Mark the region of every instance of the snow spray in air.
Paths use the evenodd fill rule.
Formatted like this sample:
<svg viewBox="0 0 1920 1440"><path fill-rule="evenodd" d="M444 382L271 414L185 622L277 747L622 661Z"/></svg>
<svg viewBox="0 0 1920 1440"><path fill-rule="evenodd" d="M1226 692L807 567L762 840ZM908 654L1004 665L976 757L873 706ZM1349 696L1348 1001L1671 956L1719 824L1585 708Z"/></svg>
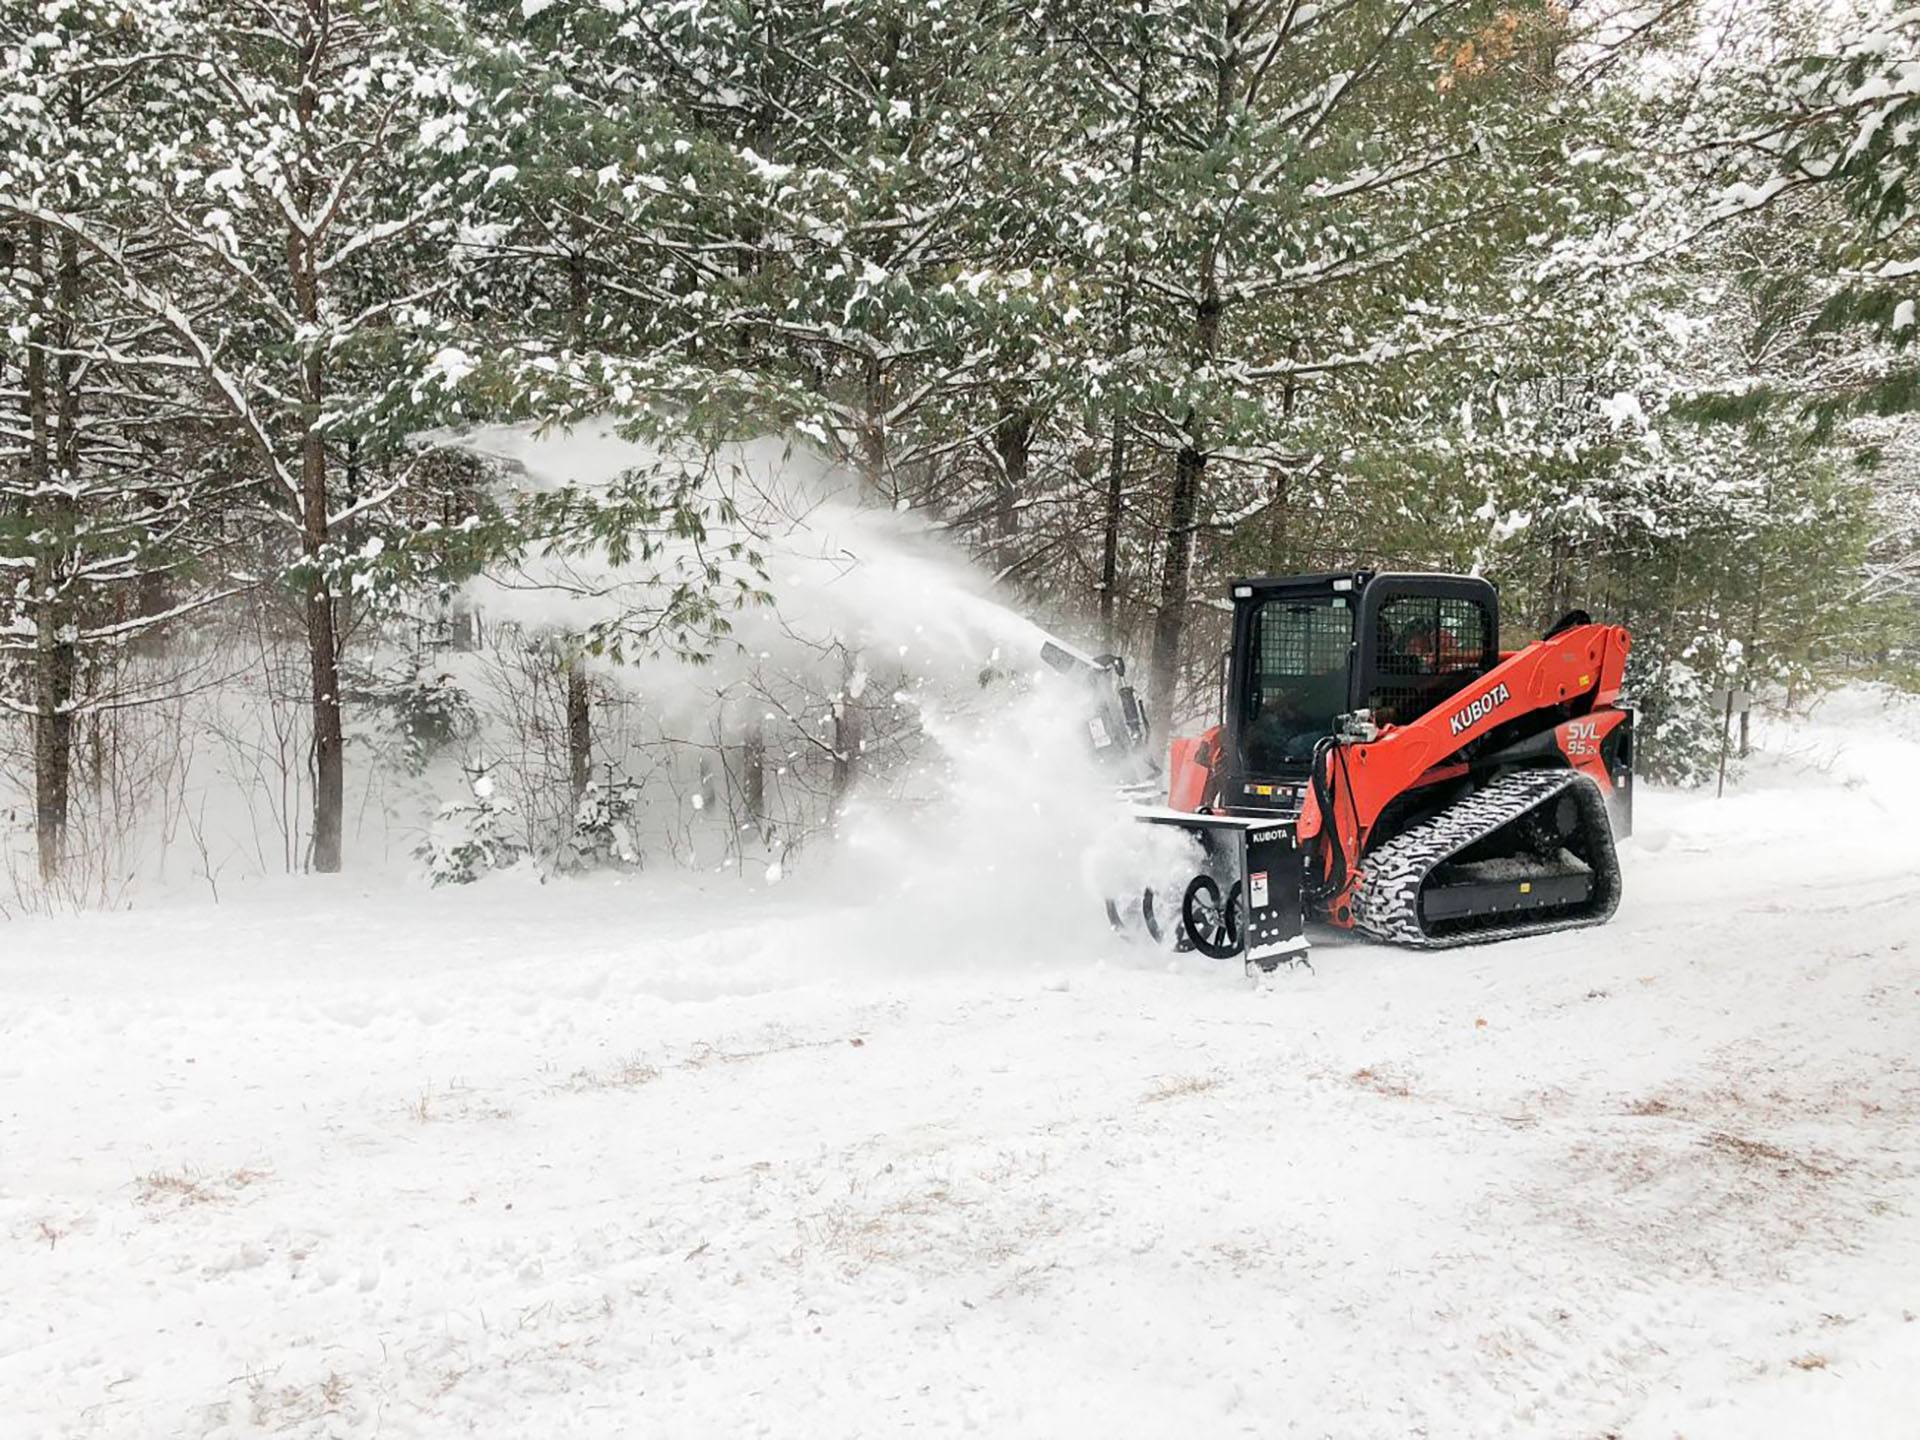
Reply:
<svg viewBox="0 0 1920 1440"><path fill-rule="evenodd" d="M1052 671L1040 656L1048 634L988 594L988 581L915 515L861 503L857 485L812 452L766 440L730 446L703 463L725 476L764 568L774 604L737 615L731 644L698 670L663 660L605 668L605 678L696 725L722 691L752 695L770 672L822 674L827 655L842 669L833 677L870 709L890 706L914 734L911 757L886 769L867 763L828 834L809 840L792 863L766 865L769 879L815 887L847 904L865 941L910 960L1055 959L1109 944L1104 897L1132 893L1190 869L1183 838L1131 822L1112 773L1095 760L1079 681ZM667 457L598 421L555 436L513 426L472 432L455 443L513 465L523 485L595 487ZM620 570L571 556L563 585L525 574L481 587L477 599L499 621L582 632L622 603Z"/></svg>
<svg viewBox="0 0 1920 1440"><path fill-rule="evenodd" d="M864 892L868 903L858 923L866 942L898 948L904 961L1016 965L1094 957L1113 949L1104 900L1139 894L1144 887L1175 894L1194 867L1191 843L1182 832L1135 823L1110 771L1098 763L1089 742L1086 716L1073 681L1037 666L1002 703L987 709L948 713L934 693L919 702L921 729L929 741L923 790L906 801L859 796L843 818L832 877L849 897Z"/></svg>

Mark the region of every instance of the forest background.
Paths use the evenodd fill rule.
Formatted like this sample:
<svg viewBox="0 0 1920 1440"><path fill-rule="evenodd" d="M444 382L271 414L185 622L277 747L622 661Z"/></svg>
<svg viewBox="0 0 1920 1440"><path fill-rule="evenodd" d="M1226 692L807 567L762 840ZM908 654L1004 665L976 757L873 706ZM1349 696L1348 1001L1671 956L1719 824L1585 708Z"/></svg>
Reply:
<svg viewBox="0 0 1920 1440"><path fill-rule="evenodd" d="M918 666L854 610L821 614L778 582L793 533L826 512L885 546L934 543L976 560L993 598L1093 650L1128 656L1160 735L1213 709L1228 577L1354 567L1471 570L1499 581L1508 643L1523 642L1575 606L1631 627L1645 774L1699 784L1719 758L1722 688L1791 708L1848 679L1920 685L1920 431L1915 428L1920 12L1786 0L1660 0L1648 5L1359 0L3 0L0 25L0 908L120 903L142 876L195 881L416 857L441 881L508 866L777 863L826 829L861 785L884 789L924 764ZM620 434L623 460L590 478L524 464L533 436ZM942 655L989 682L1024 656Z"/></svg>

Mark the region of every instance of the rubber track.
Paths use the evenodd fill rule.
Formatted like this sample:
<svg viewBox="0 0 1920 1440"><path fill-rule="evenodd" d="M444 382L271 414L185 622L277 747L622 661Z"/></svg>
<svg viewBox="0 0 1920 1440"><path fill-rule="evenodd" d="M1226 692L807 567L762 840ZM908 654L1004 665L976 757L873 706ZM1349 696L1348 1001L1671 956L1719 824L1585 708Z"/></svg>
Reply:
<svg viewBox="0 0 1920 1440"><path fill-rule="evenodd" d="M1350 899L1354 928L1394 944L1433 949L1487 943L1604 923L1618 906L1621 878L1604 797L1592 778L1570 768L1526 770L1505 776L1381 845L1363 859L1363 875ZM1420 887L1435 868L1476 841L1570 789L1599 840L1594 875L1601 892L1589 911L1578 915L1527 920L1434 936L1427 934L1419 913Z"/></svg>

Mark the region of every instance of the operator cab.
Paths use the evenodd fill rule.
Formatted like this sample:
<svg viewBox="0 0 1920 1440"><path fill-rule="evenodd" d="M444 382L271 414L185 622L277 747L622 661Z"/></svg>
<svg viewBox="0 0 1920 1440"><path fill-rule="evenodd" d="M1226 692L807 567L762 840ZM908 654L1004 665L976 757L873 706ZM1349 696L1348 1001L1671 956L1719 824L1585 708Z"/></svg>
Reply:
<svg viewBox="0 0 1920 1440"><path fill-rule="evenodd" d="M1233 806L1298 812L1316 745L1339 729L1341 716L1366 709L1378 724L1405 724L1428 712L1498 663L1498 592L1483 578L1361 571L1233 581L1234 621L1227 675L1233 678L1222 698L1223 736L1230 767L1222 799Z"/></svg>

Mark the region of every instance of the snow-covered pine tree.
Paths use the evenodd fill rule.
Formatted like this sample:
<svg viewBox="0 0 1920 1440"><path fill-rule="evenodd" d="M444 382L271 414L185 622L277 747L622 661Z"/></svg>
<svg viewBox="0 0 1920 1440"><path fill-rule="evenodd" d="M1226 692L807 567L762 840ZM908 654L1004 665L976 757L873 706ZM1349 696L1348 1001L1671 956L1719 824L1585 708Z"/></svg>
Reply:
<svg viewBox="0 0 1920 1440"><path fill-rule="evenodd" d="M1033 294L1051 283L1031 269L1033 233L1044 233L1044 185L1036 180L1035 117L1062 123L1022 42L1025 22L995 7L900 4L612 11L595 4L483 7L488 32L514 60L504 79L516 122L505 128L480 249L518 304L500 308L502 399L527 399L547 415L611 411L637 432L692 445L779 430L803 434L858 476L875 502L948 504L963 529L976 523L973 491L949 482L951 456L964 452L998 464L991 525L1003 539L1016 529L1029 440L1045 402L1028 361L1036 354ZM664 521L692 532L734 519L662 473L627 477L616 495L539 502L538 515L573 526L566 543L615 533L623 523L646 561ZM654 584L634 620L585 637L589 649L664 636L683 654L692 647L648 605L662 595L721 636L723 615L696 616L699 585ZM470 388L484 396L489 368L483 363ZM530 314L548 321L533 332L515 330Z"/></svg>
<svg viewBox="0 0 1920 1440"><path fill-rule="evenodd" d="M1767 13L1760 40L1713 92L1712 129L1719 168L1712 218L1729 226L1754 256L1734 294L1749 311L1753 345L1766 363L1703 386L1695 410L1740 423L1783 410L1847 456L1873 489L1872 542L1844 599L1855 603L1854 653L1860 661L1910 665L1901 635L1920 613L1920 531L1914 522L1916 488L1905 456L1920 435L1920 245L1915 241L1916 184L1920 184L1920 81L1920 14L1880 0L1838 8L1796 6Z"/></svg>
<svg viewBox="0 0 1920 1440"><path fill-rule="evenodd" d="M154 242L134 247L56 194L0 188L0 210L72 239L155 339L148 363L172 374L195 373L249 453L255 500L298 599L309 659L315 788L311 865L322 872L340 868L343 795L340 661L353 576L389 550L377 528L405 490L414 459L397 441L406 399L432 339L433 302L452 284L447 262L471 129L481 126L481 96L460 79L467 58L459 9L433 4L398 8L371 0L302 0L286 6L243 10L211 2L164 6L171 42L141 63L154 92L142 113L138 149L118 157Z"/></svg>
<svg viewBox="0 0 1920 1440"><path fill-rule="evenodd" d="M179 652L167 664L138 654L160 629L235 591L222 519L236 505L239 486L210 430L208 410L154 346L151 320L124 305L119 277L79 229L116 253L167 247L129 181L141 161L166 59L182 42L171 6L82 3L16 8L0 16L0 311L9 318L0 339L0 708L31 720L37 855L43 880L57 879L67 852L77 731L111 711L176 695L205 661Z"/></svg>
<svg viewBox="0 0 1920 1440"><path fill-rule="evenodd" d="M1172 7L1149 0L1134 6L1061 6L1056 31L1061 52L1086 57L1061 72L1080 79L1083 111L1099 118L1081 192L1085 262L1101 279L1110 336L1101 370L1102 433L1119 417L1136 450L1158 457L1150 545L1133 550L1152 587L1151 689L1160 723L1174 710L1197 561L1210 570L1225 553L1220 537L1250 524L1276 538L1312 511L1314 492L1348 471L1359 392L1476 332L1509 325L1532 299L1496 262L1521 252L1567 179L1570 134L1584 124L1584 94L1554 81L1574 34L1556 6L1362 4L1326 7L1232 3ZM1342 535L1347 554L1364 555L1365 534ZM1138 134L1139 162L1124 137Z"/></svg>

